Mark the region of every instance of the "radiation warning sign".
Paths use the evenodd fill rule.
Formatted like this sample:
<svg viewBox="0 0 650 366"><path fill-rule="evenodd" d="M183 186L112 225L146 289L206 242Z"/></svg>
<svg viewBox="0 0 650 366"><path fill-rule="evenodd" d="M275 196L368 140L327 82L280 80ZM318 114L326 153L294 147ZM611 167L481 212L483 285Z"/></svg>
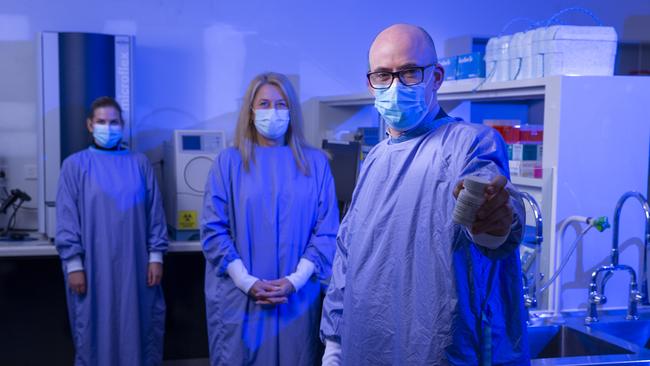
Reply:
<svg viewBox="0 0 650 366"><path fill-rule="evenodd" d="M197 211L192 210L190 211L178 211L178 229L198 229L197 220Z"/></svg>

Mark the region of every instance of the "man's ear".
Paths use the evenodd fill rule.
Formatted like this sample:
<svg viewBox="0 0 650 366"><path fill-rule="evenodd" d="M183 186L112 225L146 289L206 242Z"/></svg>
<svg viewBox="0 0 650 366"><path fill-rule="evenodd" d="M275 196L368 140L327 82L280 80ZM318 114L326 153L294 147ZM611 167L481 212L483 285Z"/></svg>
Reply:
<svg viewBox="0 0 650 366"><path fill-rule="evenodd" d="M434 73L433 78L433 85L435 90L438 90L442 84L444 80L445 71L443 67L439 64L436 64L433 69L432 72Z"/></svg>

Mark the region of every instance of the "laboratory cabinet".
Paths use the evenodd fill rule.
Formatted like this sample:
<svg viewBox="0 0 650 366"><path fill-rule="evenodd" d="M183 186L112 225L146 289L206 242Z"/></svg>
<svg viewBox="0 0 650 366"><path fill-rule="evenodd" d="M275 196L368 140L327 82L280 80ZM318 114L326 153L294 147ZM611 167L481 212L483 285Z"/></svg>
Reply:
<svg viewBox="0 0 650 366"><path fill-rule="evenodd" d="M25 245L24 249L16 245L13 249L4 246L0 256L0 365L73 365L74 353L66 304L64 278L60 260L51 245L33 246ZM164 360L199 359L208 358L208 347L204 295L205 259L200 251L191 250L186 244L184 248L169 248L178 250L165 256L164 275L162 284L167 308L165 323Z"/></svg>
<svg viewBox="0 0 650 366"><path fill-rule="evenodd" d="M650 144L650 77L632 76L591 77L586 76L554 76L537 79L484 83L480 79L445 82L438 93L439 102L448 114L481 124L481 115L493 118L512 118L513 114L529 123L543 126L542 178L512 177L512 182L521 190L531 193L541 205L544 227L540 266L545 278L549 278L558 266L575 235L569 232L561 249L557 243L557 229L562 220L572 215L607 216L611 222L617 200L625 191L638 191L647 197ZM609 261L613 233L611 229L601 233L593 230L587 234L557 281L539 299L539 308L552 311L582 309L587 306L587 288L592 271ZM317 145L326 136L336 136L359 127L381 126L380 118L373 106L374 98L368 93L320 97L307 101L305 107L306 133L309 141ZM635 203L629 202L624 209L621 221L621 263L629 264L638 272L642 262L644 225L641 208ZM618 272L608 284L609 301L605 307L618 308L627 306L628 277ZM531 211L527 209L527 224L532 226Z"/></svg>

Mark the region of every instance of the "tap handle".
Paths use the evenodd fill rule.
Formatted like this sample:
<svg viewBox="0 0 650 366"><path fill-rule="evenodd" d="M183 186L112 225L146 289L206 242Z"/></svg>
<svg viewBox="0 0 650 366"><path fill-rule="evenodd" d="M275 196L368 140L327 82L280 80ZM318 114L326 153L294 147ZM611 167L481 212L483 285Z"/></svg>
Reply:
<svg viewBox="0 0 650 366"><path fill-rule="evenodd" d="M634 301L640 304L643 302L644 298L644 297L641 293L637 291L634 295Z"/></svg>
<svg viewBox="0 0 650 366"><path fill-rule="evenodd" d="M644 299L644 297L642 293L638 290L638 287L636 283L630 283L630 291L629 289L630 302L639 303L641 303Z"/></svg>
<svg viewBox="0 0 650 366"><path fill-rule="evenodd" d="M607 300L607 297L603 294L601 294L595 291L591 291L589 295L589 301L591 304L595 304L597 305L602 304L606 304Z"/></svg>

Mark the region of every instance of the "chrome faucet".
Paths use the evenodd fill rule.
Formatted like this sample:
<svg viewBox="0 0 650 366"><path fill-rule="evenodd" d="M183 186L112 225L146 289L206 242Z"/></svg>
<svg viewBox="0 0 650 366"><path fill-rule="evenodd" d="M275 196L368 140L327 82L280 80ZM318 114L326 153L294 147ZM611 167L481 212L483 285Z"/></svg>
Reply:
<svg viewBox="0 0 650 366"><path fill-rule="evenodd" d="M597 306L607 303L607 298L604 291L604 285L599 292L596 278L602 273L606 275L615 271L627 271L630 276L628 307L626 318L626 320L638 320L638 305L642 300L642 296L638 289L636 274L633 268L627 265L616 265L602 266L592 273L592 278L589 287L589 307L588 314L585 320L586 323L591 323L598 322Z"/></svg>
<svg viewBox="0 0 650 366"><path fill-rule="evenodd" d="M598 322L597 309L597 305L606 303L605 289L608 281L613 275L615 271L624 270L630 274L628 313L625 319L632 320L638 319L637 304L641 303L645 305L649 304L648 300L647 257L648 246L650 242L650 206L644 196L637 192L626 192L618 201L615 210L613 221L613 236L611 256L611 264L606 266L601 267L592 273L592 278L589 287L589 313L586 319L587 323ZM636 198L641 204L645 215L646 221L644 244L643 249L643 263L641 271L642 276L641 285L641 291L639 291L635 271L629 266L619 264L619 237L620 217L623 206L627 199L632 197ZM599 291L597 278L600 273L604 273Z"/></svg>
<svg viewBox="0 0 650 366"><path fill-rule="evenodd" d="M528 203L533 213L535 221L535 232L534 245L535 245L533 261L539 262L541 254L541 247L543 240L543 224L541 212L539 205L532 195L526 192L520 192L523 201ZM536 279L535 273L522 273L524 304L527 310L528 314L527 318L529 322L531 318L530 313L530 309L534 309L537 305L536 292ZM537 267L533 266L532 265L533 271L538 271ZM540 273L540 280L544 275Z"/></svg>
<svg viewBox="0 0 650 366"><path fill-rule="evenodd" d="M643 249L643 261L642 268L639 272L641 273L641 294L643 297L642 303L645 305L650 305L648 297L648 275L647 271L648 263L648 259L647 254L650 243L650 206L645 198L641 193L635 192L626 192L619 200L616 206L613 221L613 235L611 259L612 265L618 265L619 261L619 237L620 217L623 206L627 199L632 197L637 199L641 205L644 212L646 222L645 229L645 235ZM611 272L605 274L603 281L603 287L612 275Z"/></svg>

